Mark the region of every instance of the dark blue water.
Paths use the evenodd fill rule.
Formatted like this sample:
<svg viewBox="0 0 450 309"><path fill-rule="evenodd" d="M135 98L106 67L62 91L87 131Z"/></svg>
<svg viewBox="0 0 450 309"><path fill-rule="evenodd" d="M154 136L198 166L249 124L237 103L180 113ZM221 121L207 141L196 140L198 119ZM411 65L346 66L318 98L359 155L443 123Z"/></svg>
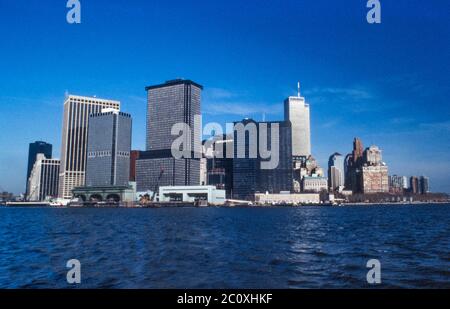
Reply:
<svg viewBox="0 0 450 309"><path fill-rule="evenodd" d="M0 208L0 288L69 288L66 279L66 261L76 258L81 261L81 288L356 288L369 287L366 280L366 262L374 257L381 261L382 287L428 288L450 288L450 205L430 205L426 206L395 206L271 208L234 208L124 209L98 209Z"/></svg>

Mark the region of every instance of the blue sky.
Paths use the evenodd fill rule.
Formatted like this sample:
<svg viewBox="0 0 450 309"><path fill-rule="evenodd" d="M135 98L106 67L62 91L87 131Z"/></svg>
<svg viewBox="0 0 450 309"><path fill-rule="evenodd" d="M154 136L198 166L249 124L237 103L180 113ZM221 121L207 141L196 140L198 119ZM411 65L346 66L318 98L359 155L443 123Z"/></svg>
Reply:
<svg viewBox="0 0 450 309"><path fill-rule="evenodd" d="M131 1L81 0L81 25L67 25L65 0L0 0L0 188L18 193L24 190L28 143L39 139L54 144L54 157L59 157L64 92L121 100L124 111L130 112L134 117L133 148L143 149L145 144L145 86L180 77L191 79L205 86L202 104L204 120L223 123L249 117L257 119L280 120L283 116L282 102L287 96L296 94L297 80L302 81L302 92L311 106L313 153L324 167L332 152L347 153L351 151L353 136L361 137L366 147L372 144L380 145L391 174L430 176L432 190L450 192L450 25L448 1L382 0L382 24L370 26L366 21L366 0L333 1L329 0L290 1L238 0L216 1Z"/></svg>

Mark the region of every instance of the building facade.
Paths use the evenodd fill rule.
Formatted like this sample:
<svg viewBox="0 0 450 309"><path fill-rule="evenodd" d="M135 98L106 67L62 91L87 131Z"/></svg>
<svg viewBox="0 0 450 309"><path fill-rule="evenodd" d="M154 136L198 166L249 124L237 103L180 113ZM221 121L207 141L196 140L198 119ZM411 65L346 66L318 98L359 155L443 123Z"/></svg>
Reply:
<svg viewBox="0 0 450 309"><path fill-rule="evenodd" d="M201 135L201 123L197 128L194 124L195 118L201 116L201 96L202 86L190 80L177 79L158 85L146 87L148 103L147 110L147 125L146 152L142 152L136 164L136 178L138 191L154 190L159 186L194 186L200 184ZM185 149L179 149L191 155L175 159L171 151L173 143L179 137L172 135L172 128L177 124L183 124L190 129L190 133L185 135L183 142Z"/></svg>
<svg viewBox="0 0 450 309"><path fill-rule="evenodd" d="M328 185L331 191L339 191L340 188L344 187L345 183L344 164L344 158L341 154L337 152L330 156L328 163Z"/></svg>
<svg viewBox="0 0 450 309"><path fill-rule="evenodd" d="M132 130L132 122L131 115L114 109L105 109L101 112L90 115L89 123L86 174L85 186L128 186L130 173L130 158Z"/></svg>
<svg viewBox="0 0 450 309"><path fill-rule="evenodd" d="M420 176L419 181L419 190L420 194L426 194L430 193L429 178L424 176Z"/></svg>
<svg viewBox="0 0 450 309"><path fill-rule="evenodd" d="M389 192L389 186L388 167L382 160L382 153L378 146L373 145L367 148L363 153L363 165L361 171L362 193L366 194L375 193L384 193Z"/></svg>
<svg viewBox="0 0 450 309"><path fill-rule="evenodd" d="M388 169L388 167L384 165L375 165L371 166L362 166L362 193L366 194L375 193L382 193L389 192Z"/></svg>
<svg viewBox="0 0 450 309"><path fill-rule="evenodd" d="M219 189L225 190L227 198L232 198L233 180L233 136L224 135L222 136L213 138L209 145L205 150L205 154L207 162L207 184L215 186ZM231 155L227 156L228 151Z"/></svg>
<svg viewBox="0 0 450 309"><path fill-rule="evenodd" d="M38 153L36 159L36 161L31 171L28 183L29 192L28 197L28 201L43 201L49 198L53 198L57 197L58 193L59 170L60 166L60 160L46 158L44 154Z"/></svg>
<svg viewBox="0 0 450 309"><path fill-rule="evenodd" d="M292 156L299 156L308 157L311 153L311 145L310 122L310 109L309 104L305 103L305 98L300 96L300 90L297 97L292 96L287 98L284 103L284 117L285 121L290 121L292 126Z"/></svg>
<svg viewBox="0 0 450 309"><path fill-rule="evenodd" d="M62 132L61 155L61 161L59 185L59 197L69 199L72 197L72 192L73 188L85 185L85 178L87 158L88 138L88 132L90 115L99 113L106 108L110 108L120 110L120 102L111 100L100 99L93 97L87 97L72 95L67 95L64 104L63 127Z"/></svg>
<svg viewBox="0 0 450 309"><path fill-rule="evenodd" d="M305 192L315 192L328 191L328 180L326 177L314 176L304 176L302 180L302 191Z"/></svg>
<svg viewBox="0 0 450 309"><path fill-rule="evenodd" d="M135 182L136 180L136 163L140 156L140 152L142 152L137 150L132 150L130 154L130 174L129 179L131 182Z"/></svg>
<svg viewBox="0 0 450 309"><path fill-rule="evenodd" d="M408 188L408 180L406 176L391 175L390 177L389 175L389 191L392 193L404 193Z"/></svg>
<svg viewBox="0 0 450 309"><path fill-rule="evenodd" d="M235 124L234 139L233 180L233 197L237 199L250 200L254 200L256 193L268 193L293 192L293 187L292 150L291 123L283 121L279 122L256 122L251 119L247 119ZM272 149L272 153L270 158L264 158L258 150L263 142L268 149ZM265 168L266 163L274 159L274 155L278 157L278 164L272 168ZM261 136L261 128L267 128L267 136ZM245 130L237 130L238 123ZM278 132L271 130L278 127ZM273 152L278 148L278 153ZM240 150L242 150L241 155L239 154Z"/></svg>
<svg viewBox="0 0 450 309"><path fill-rule="evenodd" d="M419 178L415 176L411 176L410 179L410 192L414 194L418 194L420 189L419 180Z"/></svg>
<svg viewBox="0 0 450 309"><path fill-rule="evenodd" d="M136 176L137 192L152 191L158 191L159 186L184 186L199 185L200 175L200 159L176 159L171 156L170 150L157 150L153 151L147 151L141 152L139 159L136 162Z"/></svg>
<svg viewBox="0 0 450 309"><path fill-rule="evenodd" d="M37 141L29 144L28 161L26 180L26 194L28 195L29 192L28 185L30 175L36 161L37 156L38 154L42 154L47 158L51 159L52 157L52 145L48 143L41 141Z"/></svg>
<svg viewBox="0 0 450 309"><path fill-rule="evenodd" d="M159 202L181 202L192 203L200 201L205 201L209 205L221 205L225 204L226 199L224 190L217 189L215 186L172 186L168 187L162 186L159 189Z"/></svg>
<svg viewBox="0 0 450 309"><path fill-rule="evenodd" d="M148 103L147 108L147 130L146 151L171 149L173 142L177 137L170 133L174 124L181 123L187 124L191 129L191 136L190 141L186 141L191 145L191 150L194 150L195 143L201 147L201 127L197 133L194 129L194 116L201 116L201 93L204 87L194 82L189 80L176 79L163 84L146 87Z"/></svg>

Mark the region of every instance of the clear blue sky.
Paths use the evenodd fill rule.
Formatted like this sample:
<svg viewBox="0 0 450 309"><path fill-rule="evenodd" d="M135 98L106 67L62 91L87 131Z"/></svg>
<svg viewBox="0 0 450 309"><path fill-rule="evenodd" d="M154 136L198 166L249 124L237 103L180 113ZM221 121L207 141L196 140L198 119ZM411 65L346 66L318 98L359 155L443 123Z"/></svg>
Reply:
<svg viewBox="0 0 450 309"><path fill-rule="evenodd" d="M293 1L232 0L222 1L140 1L82 0L82 25L66 24L66 0L0 0L0 188L18 193L24 191L28 143L39 139L54 144L54 156L59 158L64 92L121 100L124 111L130 112L134 117L133 148L143 149L145 144L145 86L179 77L191 79L205 86L202 105L204 121L218 121L222 123L248 117L258 119L278 120L283 118L282 103L285 97L296 94L296 81L301 80L304 95L311 106L313 153L324 167L330 154L336 151L346 154L351 151L353 136L361 137L365 146L379 145L392 174L430 176L432 190L450 192L450 34L450 1L382 0L382 25L369 25L366 21L366 1L297 0Z"/></svg>

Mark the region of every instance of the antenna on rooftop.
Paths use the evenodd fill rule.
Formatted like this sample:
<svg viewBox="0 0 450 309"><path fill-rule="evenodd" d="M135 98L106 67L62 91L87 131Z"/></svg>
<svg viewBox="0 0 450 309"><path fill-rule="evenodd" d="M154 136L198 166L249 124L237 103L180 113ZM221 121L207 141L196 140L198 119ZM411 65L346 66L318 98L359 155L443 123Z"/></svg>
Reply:
<svg viewBox="0 0 450 309"><path fill-rule="evenodd" d="M300 99L300 81L298 81L298 96Z"/></svg>

